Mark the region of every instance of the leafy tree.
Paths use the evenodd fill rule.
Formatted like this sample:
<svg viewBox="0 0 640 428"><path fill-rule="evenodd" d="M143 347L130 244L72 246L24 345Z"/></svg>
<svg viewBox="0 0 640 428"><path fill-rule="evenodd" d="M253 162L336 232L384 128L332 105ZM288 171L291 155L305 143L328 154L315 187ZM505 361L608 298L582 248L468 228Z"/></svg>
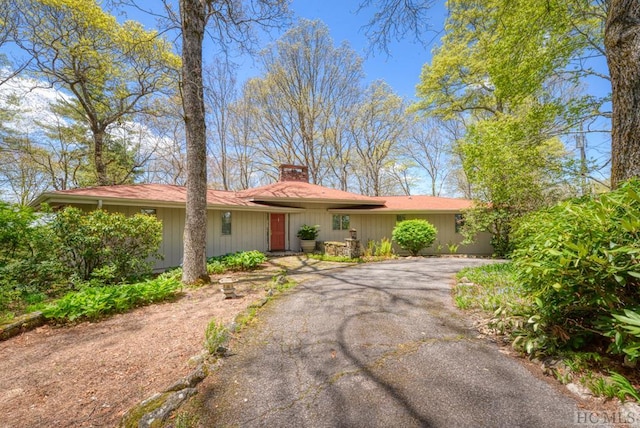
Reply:
<svg viewBox="0 0 640 428"><path fill-rule="evenodd" d="M330 137L339 133L346 124L341 118L358 99L360 81L362 77L362 61L346 43L336 47L330 37L328 27L319 21L301 20L296 26L284 34L277 42L261 53L261 59L265 72L263 77L255 78L249 83L251 99L257 110L256 115L263 155L275 166L284 163L303 164L309 166L311 182L321 184L326 179L329 160L333 158L333 151L336 140Z"/></svg>
<svg viewBox="0 0 640 428"><path fill-rule="evenodd" d="M397 163L397 153L407 127L407 123L405 115L405 106L402 99L394 93L386 83L378 81L371 84L366 90L357 108L355 115L350 125L350 130L354 143L354 150L357 156L353 164L360 172L357 177L359 182L360 192L367 195L378 196L395 192L395 177L388 173L393 163Z"/></svg>
<svg viewBox="0 0 640 428"><path fill-rule="evenodd" d="M401 248L410 252L412 256L417 256L421 250L428 247L434 242L437 235L437 229L432 224L425 220L419 219L401 221L396 225L392 232L392 240L398 244Z"/></svg>
<svg viewBox="0 0 640 428"><path fill-rule="evenodd" d="M28 70L54 87L64 91L71 97L62 101L80 117L84 119L92 137L92 160L95 171L95 183L99 185L118 183L117 178L109 173L108 168L122 153L109 153L108 129L115 124L131 119L134 115L150 111L146 102L156 94L174 89L175 73L179 65L179 58L172 54L170 45L155 32L144 30L141 24L130 20L120 24L94 1L62 0L21 0L14 3L20 10L21 18L17 43L33 60Z"/></svg>
<svg viewBox="0 0 640 428"><path fill-rule="evenodd" d="M471 196L477 201L478 207L465 223L467 234L486 228L494 234L494 249L503 256L509 249L509 222L525 212L539 208L571 193L572 188L566 185L565 153L560 139L584 120L583 113L596 111L602 101L577 95L575 79L585 76L589 71L567 72L572 77L568 80L561 71L568 67L572 60L591 49L592 39L581 34L598 35L597 22L587 19L575 21L576 12L561 1L540 2L493 0L481 3L464 0L448 2L450 12L441 46L436 50L432 62L424 66L418 90L420 101L413 107L432 116L465 123L466 131L454 147L461 159ZM581 11L586 5L577 5Z"/></svg>
<svg viewBox="0 0 640 428"><path fill-rule="evenodd" d="M555 116L550 112L547 118L539 111L537 119L531 118L504 117L499 121L480 121L470 128L465 139L459 146L463 161L463 165L477 203L473 215L467 216L463 232L469 242L477 231L486 230L492 232L494 249L499 256L508 255L510 248L509 239L510 221L526 213L551 204L565 196L568 189L563 185L564 179L565 152L563 144L557 139L549 137L539 131Z"/></svg>

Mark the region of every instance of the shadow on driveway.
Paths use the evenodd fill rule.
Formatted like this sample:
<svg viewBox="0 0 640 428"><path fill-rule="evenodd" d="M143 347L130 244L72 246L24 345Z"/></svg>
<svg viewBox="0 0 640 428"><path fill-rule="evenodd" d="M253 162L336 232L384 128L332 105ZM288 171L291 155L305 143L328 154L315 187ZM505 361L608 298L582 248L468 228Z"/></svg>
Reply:
<svg viewBox="0 0 640 428"><path fill-rule="evenodd" d="M516 361L502 354L494 344L479 338L469 322L452 306L450 291L454 273L462 268L492 262L475 259L415 258L368 264L318 273L315 280L303 283L291 293L273 302L262 311L255 326L245 331L233 346L233 355L200 386L200 399L204 405L202 426L339 427L563 427L573 424L577 404L534 376Z"/></svg>

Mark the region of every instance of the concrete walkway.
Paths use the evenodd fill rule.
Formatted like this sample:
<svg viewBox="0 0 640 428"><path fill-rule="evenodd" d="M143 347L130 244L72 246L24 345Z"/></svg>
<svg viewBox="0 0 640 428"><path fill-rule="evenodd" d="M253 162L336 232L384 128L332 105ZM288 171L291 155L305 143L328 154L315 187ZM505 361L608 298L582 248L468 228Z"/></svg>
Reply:
<svg viewBox="0 0 640 428"><path fill-rule="evenodd" d="M564 427L573 425L577 404L534 376L515 360L502 354L494 344L479 338L465 317L452 306L450 291L454 273L466 266L484 264L487 260L463 259L416 258L369 264L319 273L321 279L303 283L294 292L270 304L260 314L257 325L247 330L233 348L234 354L206 382L200 396L206 410L201 419L202 426L282 427Z"/></svg>

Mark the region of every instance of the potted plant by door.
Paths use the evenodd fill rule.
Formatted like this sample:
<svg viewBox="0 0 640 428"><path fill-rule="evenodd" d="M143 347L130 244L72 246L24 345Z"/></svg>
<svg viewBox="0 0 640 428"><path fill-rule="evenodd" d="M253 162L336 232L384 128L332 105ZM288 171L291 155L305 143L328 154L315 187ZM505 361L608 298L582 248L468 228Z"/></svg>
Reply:
<svg viewBox="0 0 640 428"><path fill-rule="evenodd" d="M309 253L314 251L316 243L316 239L319 233L319 226L315 225L316 226L305 225L307 224L301 226L296 236L301 239L301 246L304 253Z"/></svg>

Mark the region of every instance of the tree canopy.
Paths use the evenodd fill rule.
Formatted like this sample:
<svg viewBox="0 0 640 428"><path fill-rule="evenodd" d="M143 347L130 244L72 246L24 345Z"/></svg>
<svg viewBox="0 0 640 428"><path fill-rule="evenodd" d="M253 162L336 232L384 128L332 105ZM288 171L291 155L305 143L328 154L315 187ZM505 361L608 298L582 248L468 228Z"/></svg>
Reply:
<svg viewBox="0 0 640 428"><path fill-rule="evenodd" d="M69 96L60 100L79 119L84 121L92 136L90 151L95 174L94 185L118 184L129 177L129 173L118 179L108 171L113 161L111 154L117 149L109 139L109 128L126 120L132 120L139 113L152 113L149 102L154 95L174 90L180 59L173 52L172 46L154 31L146 31L141 24L133 21L127 21L121 24L95 1L65 0L21 0L13 3L20 10L17 43L32 59L29 71Z"/></svg>

